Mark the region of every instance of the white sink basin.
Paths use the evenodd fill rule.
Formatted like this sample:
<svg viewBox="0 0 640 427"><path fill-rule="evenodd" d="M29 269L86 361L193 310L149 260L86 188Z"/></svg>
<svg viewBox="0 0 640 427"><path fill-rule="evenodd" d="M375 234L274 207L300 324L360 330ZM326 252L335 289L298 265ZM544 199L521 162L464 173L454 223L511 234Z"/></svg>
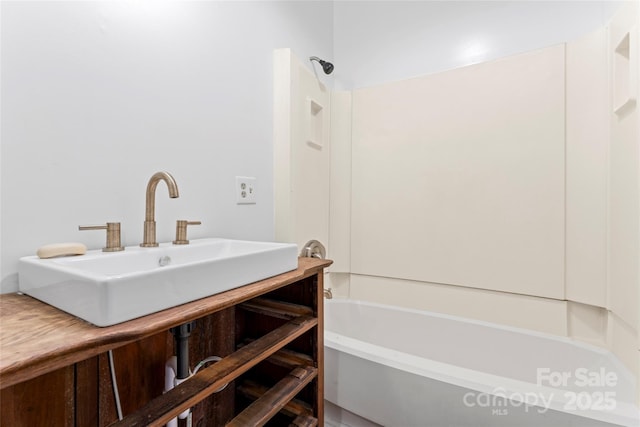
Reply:
<svg viewBox="0 0 640 427"><path fill-rule="evenodd" d="M35 256L20 258L19 263L19 291L99 326L108 326L182 304L254 282L297 268L297 245L291 244L243 241L211 238L194 240L188 245L162 244L156 248L127 247L125 251L112 253L95 250L81 256L40 259Z"/></svg>

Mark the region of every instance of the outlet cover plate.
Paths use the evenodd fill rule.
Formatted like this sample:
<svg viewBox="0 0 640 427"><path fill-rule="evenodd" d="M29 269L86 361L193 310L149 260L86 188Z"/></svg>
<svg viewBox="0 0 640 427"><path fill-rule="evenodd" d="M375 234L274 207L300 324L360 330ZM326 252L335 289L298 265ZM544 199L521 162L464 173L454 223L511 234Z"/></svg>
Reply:
<svg viewBox="0 0 640 427"><path fill-rule="evenodd" d="M255 177L236 176L236 186L235 184L236 202L238 204L256 204L255 192L256 193L255 189L256 179Z"/></svg>

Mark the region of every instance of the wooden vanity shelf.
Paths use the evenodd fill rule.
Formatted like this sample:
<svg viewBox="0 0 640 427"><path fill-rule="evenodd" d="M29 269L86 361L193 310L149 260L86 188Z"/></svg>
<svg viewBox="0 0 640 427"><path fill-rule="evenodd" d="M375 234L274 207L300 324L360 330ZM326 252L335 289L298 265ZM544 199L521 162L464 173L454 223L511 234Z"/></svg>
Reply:
<svg viewBox="0 0 640 427"><path fill-rule="evenodd" d="M313 333L304 333L289 342L287 346L266 359L242 377L242 381L237 388L239 394L237 404L249 404L229 425L234 426L265 425L263 418L274 418L276 425L297 425L304 419L305 425L313 425L312 419L317 423L312 406L306 403L318 401L318 373L317 364L311 355L317 353L317 341ZM318 296L314 293L300 294L293 296L277 290L264 297L257 298L242 304L237 308L244 313L236 315L237 346L241 349L254 343L251 337L263 335L268 329L280 327L291 319L303 318L314 315ZM299 302L293 304L292 299Z"/></svg>
<svg viewBox="0 0 640 427"><path fill-rule="evenodd" d="M265 425L270 419L284 408L309 382L317 377L317 369L312 367L297 367L271 388L267 390L230 422L227 426L234 427Z"/></svg>
<svg viewBox="0 0 640 427"><path fill-rule="evenodd" d="M1 396L0 419L13 426L52 425L77 426L162 426L188 408L192 408L193 426L323 426L323 270L331 261L300 257L297 270L220 294L107 328L99 328L26 296L14 294L0 296L0 380ZM190 367L209 356L216 355L223 359L199 370L196 375L163 394L164 363L173 352L173 339L168 330L175 326L192 321L196 324L189 339ZM123 404L124 420L118 421L104 351L114 349L118 385ZM54 341L43 338L42 330L53 331L51 321L63 325ZM9 325L22 325L21 335L16 335L5 328ZM181 419L178 426L186 425Z"/></svg>

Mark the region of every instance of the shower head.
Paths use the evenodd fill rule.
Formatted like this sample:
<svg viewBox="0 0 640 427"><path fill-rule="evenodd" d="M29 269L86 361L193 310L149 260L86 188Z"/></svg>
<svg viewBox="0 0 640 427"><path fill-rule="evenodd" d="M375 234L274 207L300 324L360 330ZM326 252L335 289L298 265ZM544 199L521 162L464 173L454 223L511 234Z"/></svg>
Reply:
<svg viewBox="0 0 640 427"><path fill-rule="evenodd" d="M322 67L325 74L331 74L334 68L333 64L327 61L325 61L315 56L313 56L309 57L310 61L317 61Z"/></svg>

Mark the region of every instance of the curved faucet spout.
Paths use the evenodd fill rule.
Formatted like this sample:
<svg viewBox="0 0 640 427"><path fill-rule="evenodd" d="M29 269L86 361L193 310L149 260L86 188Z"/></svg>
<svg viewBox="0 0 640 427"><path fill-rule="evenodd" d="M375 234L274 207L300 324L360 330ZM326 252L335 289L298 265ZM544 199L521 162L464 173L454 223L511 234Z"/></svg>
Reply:
<svg viewBox="0 0 640 427"><path fill-rule="evenodd" d="M177 184L172 175L167 172L156 172L150 179L147 186L146 195L146 200L145 221L155 221L155 194L158 183L162 180L166 182L169 192L170 198L179 198L179 193Z"/></svg>
<svg viewBox="0 0 640 427"><path fill-rule="evenodd" d="M157 186L160 181L165 181L169 191L170 198L179 198L179 193L177 184L172 175L167 172L156 172L150 179L147 186L146 195L146 203L143 244L142 242L140 246L145 247L154 247L158 246L156 239L155 206L155 195Z"/></svg>

